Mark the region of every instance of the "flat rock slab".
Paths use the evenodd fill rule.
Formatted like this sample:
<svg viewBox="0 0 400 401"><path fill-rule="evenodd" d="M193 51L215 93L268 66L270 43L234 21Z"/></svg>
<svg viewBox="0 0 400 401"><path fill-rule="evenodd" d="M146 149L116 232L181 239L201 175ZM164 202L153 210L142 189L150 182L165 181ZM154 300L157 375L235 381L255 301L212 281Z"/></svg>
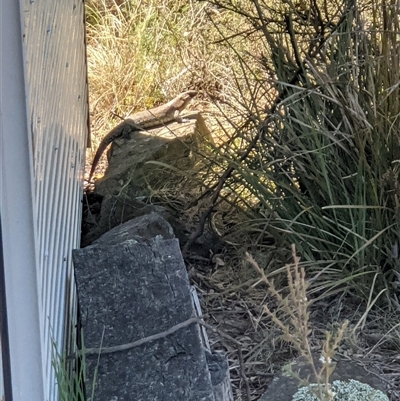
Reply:
<svg viewBox="0 0 400 401"><path fill-rule="evenodd" d="M73 252L85 348L111 347L133 342L168 330L172 327L190 318L195 317L187 275L177 240L171 234L172 228L159 216L153 214L135 219L115 228L91 246ZM87 378L86 384L88 397L94 392L93 401L157 400L214 401L211 378L197 323L192 324L165 337L128 350L106 354L86 356ZM151 235L144 229L151 226ZM98 372L92 387L96 367Z"/></svg>
<svg viewBox="0 0 400 401"><path fill-rule="evenodd" d="M375 375L366 371L363 367L356 363L349 360L339 360L331 377L331 382L338 380L347 381L351 379L357 380L385 393L385 384ZM295 378L286 377L281 374L273 379L273 381L260 399L260 401L291 401L293 396L298 391L298 382ZM297 358L292 366L292 370L299 373L300 376L303 380L310 376L310 382L312 382L312 371L308 364L304 362L301 358ZM372 366L370 371L373 371Z"/></svg>
<svg viewBox="0 0 400 401"><path fill-rule="evenodd" d="M193 166L199 156L196 152L204 147L204 140L212 142L211 135L200 112L185 113L181 116L185 123L173 122L164 127L152 129L148 131L138 131L132 128L130 133L124 138L118 139L113 143L108 154L109 164L104 177L96 181L95 192L103 197L107 197L116 192L120 193L123 188L128 193L147 195L149 182L153 186L162 185L164 178L169 178L174 172L170 169L163 170L159 168L156 175L151 172L158 168L155 164L146 164L151 161L155 161L170 165L178 169L187 169Z"/></svg>

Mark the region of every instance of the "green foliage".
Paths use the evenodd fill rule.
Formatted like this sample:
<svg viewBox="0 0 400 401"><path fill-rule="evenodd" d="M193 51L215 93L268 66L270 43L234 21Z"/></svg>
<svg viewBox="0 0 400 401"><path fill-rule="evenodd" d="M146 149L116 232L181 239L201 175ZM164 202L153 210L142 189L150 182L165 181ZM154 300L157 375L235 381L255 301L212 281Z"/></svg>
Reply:
<svg viewBox="0 0 400 401"><path fill-rule="evenodd" d="M60 354L53 343L53 355L52 364L55 372L58 392L58 397L60 401L82 401L86 400L85 393L85 379L86 371L85 358L75 358L68 360Z"/></svg>
<svg viewBox="0 0 400 401"><path fill-rule="evenodd" d="M254 94L248 108L252 123L236 128L237 136L247 141L244 146L251 150L246 158L235 166L237 174L232 176L230 185L243 186L258 202L254 217L268 221L268 230L278 241L279 245L294 243L309 273L314 271L315 278L312 282L312 291L327 294L336 291L350 290L365 300L371 295L390 290L398 264L399 228L399 165L400 161L399 76L400 57L395 33L399 27L399 16L394 3L341 1L328 7L325 2L313 2L312 7L279 0L267 7L264 3L254 0L250 11L237 5L233 8L247 19L263 36L264 47L257 56L266 78L257 84L269 89L274 94L265 111L254 109ZM246 68L245 60L241 57L240 62L249 83L249 92L253 93L255 72Z"/></svg>

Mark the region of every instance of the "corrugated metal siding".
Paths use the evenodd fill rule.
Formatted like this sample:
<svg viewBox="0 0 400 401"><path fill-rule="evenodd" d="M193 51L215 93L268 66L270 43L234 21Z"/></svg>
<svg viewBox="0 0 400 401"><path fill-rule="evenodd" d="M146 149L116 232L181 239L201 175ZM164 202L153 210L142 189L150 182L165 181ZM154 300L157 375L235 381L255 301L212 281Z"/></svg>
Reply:
<svg viewBox="0 0 400 401"><path fill-rule="evenodd" d="M2 352L1 333L0 334L0 401L4 401L5 400L4 387L4 380L3 369L3 365L2 360L3 362Z"/></svg>
<svg viewBox="0 0 400 401"><path fill-rule="evenodd" d="M71 327L66 332L73 330L75 309L75 296L72 270L71 249L79 247L80 235L81 202L84 153L87 137L87 90L84 33L84 5L82 0L42 1L24 0L21 4L26 84L28 93L27 106L33 145L34 203L36 222L36 243L38 259L38 284L41 297L43 356L44 375L46 379L48 400L56 400L55 380L52 365L52 347L54 343L58 351L62 353L65 340L65 322L71 322Z"/></svg>

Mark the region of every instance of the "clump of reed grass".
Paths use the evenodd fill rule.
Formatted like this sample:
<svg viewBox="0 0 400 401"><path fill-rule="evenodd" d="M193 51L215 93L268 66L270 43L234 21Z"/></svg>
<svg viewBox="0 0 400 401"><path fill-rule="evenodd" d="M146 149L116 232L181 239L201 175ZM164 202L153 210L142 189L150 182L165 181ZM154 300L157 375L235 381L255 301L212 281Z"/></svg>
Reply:
<svg viewBox="0 0 400 401"><path fill-rule="evenodd" d="M279 1L269 5L256 0L240 4L217 3L243 16L255 28L251 38L263 41L265 47L253 55L260 62L257 70L247 64L246 59L238 51L237 56L252 97L247 103L247 112L241 115L248 121L239 125L231 120L235 131L226 147L225 155L235 170L225 182L231 193L236 192L229 200L247 209L258 224L258 231L264 231L273 236L280 248L294 242L308 274L313 276L311 292L324 295L340 292L349 292L366 301L373 296L385 294L385 303L391 304L393 296L390 292L398 265L400 193L399 174L400 147L399 134L400 130L399 107L400 57L398 46L399 15L394 4L383 1L363 2L343 1L331 6L323 2L304 4ZM252 88L256 79L258 87L271 88L265 109L261 109ZM247 158L229 157L232 147L236 147L239 155L248 150Z"/></svg>

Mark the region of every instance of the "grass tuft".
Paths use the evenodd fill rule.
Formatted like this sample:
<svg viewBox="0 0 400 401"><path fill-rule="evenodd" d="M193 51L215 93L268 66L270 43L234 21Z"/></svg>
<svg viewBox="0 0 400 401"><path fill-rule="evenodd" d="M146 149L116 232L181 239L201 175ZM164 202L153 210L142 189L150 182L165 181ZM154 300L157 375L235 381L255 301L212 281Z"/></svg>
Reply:
<svg viewBox="0 0 400 401"><path fill-rule="evenodd" d="M312 302L308 295L309 282L306 280L305 271L299 264L300 259L296 254L296 249L293 244L292 251L293 264L286 265L286 272L288 283L288 293L285 297L277 290L274 284L265 274L264 270L259 267L257 263L250 254L246 255L247 260L256 270L260 275L262 280L268 287L268 291L276 300L279 307L280 315L276 312L273 312L266 304L262 305L265 312L282 332L282 336L283 340L289 342L299 354L308 364L311 368L314 376L316 397L321 401L333 401L334 396L331 390L330 378L336 365L333 361L334 354L343 338L349 322L345 320L334 334L328 331L323 342L321 356L318 360L322 363L319 369L315 360L315 356L312 351L309 338L311 334L310 314L309 310ZM286 375L296 378L299 382L299 386L309 386L310 382L301 378L298 373L293 371L290 364L285 369Z"/></svg>
<svg viewBox="0 0 400 401"><path fill-rule="evenodd" d="M249 89L242 94L252 98L243 104L247 110L247 123L239 125L232 119L234 133L229 142L230 148L251 149L244 161L236 162L237 156L229 161L236 169L226 184L238 194L241 187L247 190L233 201L248 209L256 220L268 222L267 230L282 248L294 242L311 278L311 291L323 296L339 291L350 292L367 302L373 284L373 295L382 294L381 300L391 305L393 297L390 292L398 263L399 232L399 162L400 158L399 77L400 56L397 43L399 17L394 5L376 1L371 3L344 1L331 8L316 1L311 8L282 1L270 6L255 0L252 7L231 4L231 11L241 15L258 30L253 34L265 44L254 56L259 62L259 70L248 64L246 56L236 53ZM263 87L273 88L265 109L250 107L259 104L253 92L255 77L263 75Z"/></svg>

